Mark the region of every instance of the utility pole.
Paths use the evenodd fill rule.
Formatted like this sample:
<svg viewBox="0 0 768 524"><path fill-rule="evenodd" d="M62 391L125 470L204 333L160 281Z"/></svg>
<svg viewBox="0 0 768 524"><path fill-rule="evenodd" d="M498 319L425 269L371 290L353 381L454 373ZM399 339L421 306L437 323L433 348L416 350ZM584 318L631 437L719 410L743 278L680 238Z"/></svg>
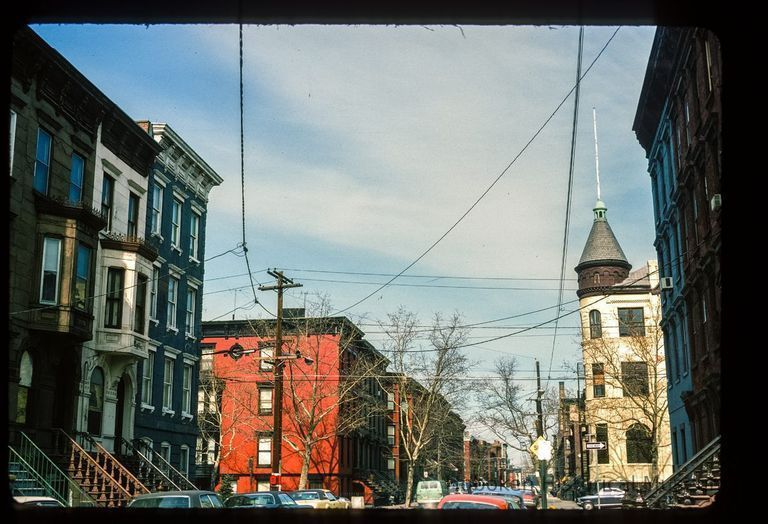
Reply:
<svg viewBox="0 0 768 524"><path fill-rule="evenodd" d="M541 388L540 363L536 359L537 391L536 407L538 416L536 428L537 432L537 436L543 438L544 428L542 405L542 399L543 391ZM539 460L539 465L541 480L541 509L543 510L548 508L547 494L547 460Z"/></svg>
<svg viewBox="0 0 768 524"><path fill-rule="evenodd" d="M273 364L274 378L273 420L272 457L272 477L270 481L270 490L280 491L282 428L282 407L283 385L283 361L279 358L282 354L282 328L283 294L284 289L294 288L303 286L286 277L281 271L271 270L267 273L278 281L273 286L259 286L259 290L263 291L272 290L277 290L278 298L277 302L276 345L274 352Z"/></svg>

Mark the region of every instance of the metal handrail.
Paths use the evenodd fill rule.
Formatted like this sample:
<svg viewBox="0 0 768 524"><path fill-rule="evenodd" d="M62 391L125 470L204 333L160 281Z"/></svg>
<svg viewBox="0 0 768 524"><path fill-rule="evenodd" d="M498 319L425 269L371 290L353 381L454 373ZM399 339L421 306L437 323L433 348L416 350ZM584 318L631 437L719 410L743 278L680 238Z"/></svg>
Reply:
<svg viewBox="0 0 768 524"><path fill-rule="evenodd" d="M100 502L107 506L125 504L135 496L127 490L119 481L114 478L73 438L60 428L54 430L57 436L64 439L64 444L69 444L69 457L70 465L73 469L75 479L81 474L84 480L90 482L89 477L93 473L95 482L90 488L99 490L103 494L109 494L112 499L105 499ZM145 487L143 492L148 492ZM134 486L127 486L134 489ZM108 488L108 491L103 491Z"/></svg>
<svg viewBox="0 0 768 524"><path fill-rule="evenodd" d="M8 460L9 464L9 471L11 463L16 462L28 473L34 478L40 488L44 491L46 496L54 498L63 504L67 506L67 501L61 497L59 493L15 450L10 446L8 446L9 454Z"/></svg>
<svg viewBox="0 0 768 524"><path fill-rule="evenodd" d="M96 501L76 483L65 474L24 432L19 432L21 439L18 453L14 450L30 467L33 474L41 476L58 496L53 496L68 506L76 507L83 506L97 506Z"/></svg>
<svg viewBox="0 0 768 524"><path fill-rule="evenodd" d="M104 463L102 466L106 471L108 465L112 470L109 475L119 482L124 478L126 482L126 487L132 488L134 492L147 493L151 491L143 485L133 474L97 441L88 433L81 432L77 435L84 437L95 450L98 456L103 459Z"/></svg>
<svg viewBox="0 0 768 524"><path fill-rule="evenodd" d="M149 458L150 457L159 461L159 469L162 470L166 467L169 474L172 475L175 480L174 484L179 483L183 485L181 489L194 490L198 489L189 479L176 469L158 453L154 451L148 443L140 439L135 439L133 442L135 447L140 451L143 450L148 453L143 453L145 457Z"/></svg>
<svg viewBox="0 0 768 524"><path fill-rule="evenodd" d="M149 457L144 454L129 441L121 437L119 443L127 448L137 459L150 468L153 473L157 475L171 487L176 490L180 490L182 489L174 482L158 467L151 461ZM139 440L138 440L138 442L144 442Z"/></svg>
<svg viewBox="0 0 768 524"><path fill-rule="evenodd" d="M678 485L683 482L693 473L715 455L720 450L720 437L719 435L704 447L676 472L661 484L647 494L644 498L644 504L648 507L654 506L663 496L671 491Z"/></svg>

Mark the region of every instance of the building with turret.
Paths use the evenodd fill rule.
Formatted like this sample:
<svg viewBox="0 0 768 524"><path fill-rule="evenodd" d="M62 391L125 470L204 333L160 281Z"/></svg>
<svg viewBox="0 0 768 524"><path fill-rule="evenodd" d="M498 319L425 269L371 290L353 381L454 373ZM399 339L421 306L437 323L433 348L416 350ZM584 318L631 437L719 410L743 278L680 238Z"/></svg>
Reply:
<svg viewBox="0 0 768 524"><path fill-rule="evenodd" d="M585 414L588 441L605 444L602 450L587 451L589 463L588 482L609 482L613 484L654 484L670 475L672 470L663 337L659 327L660 309L657 263L650 260L634 272L607 220L607 208L599 198L594 209L594 222L579 262L575 269L578 275L578 295L580 302L583 356L586 377Z"/></svg>

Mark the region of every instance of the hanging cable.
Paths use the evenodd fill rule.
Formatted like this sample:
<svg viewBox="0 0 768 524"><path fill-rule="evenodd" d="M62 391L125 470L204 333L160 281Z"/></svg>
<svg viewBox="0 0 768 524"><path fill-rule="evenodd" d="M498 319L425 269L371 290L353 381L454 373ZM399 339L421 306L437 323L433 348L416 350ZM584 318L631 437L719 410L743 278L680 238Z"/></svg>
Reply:
<svg viewBox="0 0 768 524"><path fill-rule="evenodd" d="M580 85L584 30L582 25L579 31L577 64L576 85L574 96L574 108L568 182L567 191L564 234L563 239L560 280L558 299L558 312L562 312L562 304L564 288L569 232L575 160L580 93ZM550 360L545 389L548 387L551 373L557 337L557 333L559 322L559 316L555 321Z"/></svg>

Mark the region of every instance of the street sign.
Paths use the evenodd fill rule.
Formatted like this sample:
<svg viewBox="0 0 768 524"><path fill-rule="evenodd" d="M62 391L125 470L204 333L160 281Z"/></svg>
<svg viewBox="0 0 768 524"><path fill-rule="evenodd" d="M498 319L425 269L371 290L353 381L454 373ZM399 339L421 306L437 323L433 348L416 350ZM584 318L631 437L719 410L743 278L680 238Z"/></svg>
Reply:
<svg viewBox="0 0 768 524"><path fill-rule="evenodd" d="M586 445L586 449L589 450L603 450L607 448L607 446L606 442L587 442Z"/></svg>

